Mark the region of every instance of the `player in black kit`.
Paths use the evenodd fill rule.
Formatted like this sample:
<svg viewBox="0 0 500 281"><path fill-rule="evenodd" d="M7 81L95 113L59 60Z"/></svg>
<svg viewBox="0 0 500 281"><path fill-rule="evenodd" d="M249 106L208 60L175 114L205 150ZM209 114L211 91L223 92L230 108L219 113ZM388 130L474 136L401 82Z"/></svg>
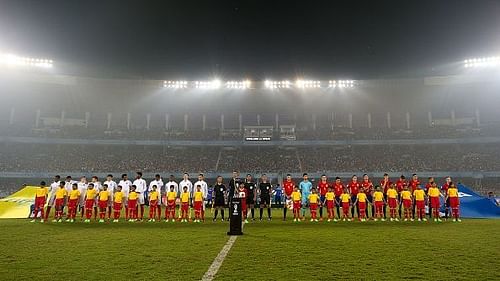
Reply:
<svg viewBox="0 0 500 281"><path fill-rule="evenodd" d="M260 219L262 222L263 212L263 208L267 206L268 216L268 220L271 220L271 213L270 196L272 189L270 182L268 182L267 174L263 174L261 177L261 182L259 183L260 199Z"/></svg>
<svg viewBox="0 0 500 281"><path fill-rule="evenodd" d="M251 174L247 174L244 184L244 185L246 192L246 202L247 206L251 211L252 220L255 220L255 216L254 207L256 196L256 186L252 179L252 178Z"/></svg>
<svg viewBox="0 0 500 281"><path fill-rule="evenodd" d="M226 187L223 183L223 179L221 176L217 176L216 182L214 186L213 194L214 202L215 212L213 220L215 222L217 218L218 215L218 211L221 210L222 221L224 221L225 196L227 191Z"/></svg>

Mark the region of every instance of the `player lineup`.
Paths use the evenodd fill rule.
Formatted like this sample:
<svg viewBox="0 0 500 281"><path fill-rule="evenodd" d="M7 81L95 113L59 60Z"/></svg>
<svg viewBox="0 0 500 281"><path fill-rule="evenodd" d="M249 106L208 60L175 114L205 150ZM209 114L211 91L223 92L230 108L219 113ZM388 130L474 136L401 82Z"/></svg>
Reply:
<svg viewBox="0 0 500 281"><path fill-rule="evenodd" d="M380 183L374 183L365 173L360 180L355 174L345 184L339 176L331 181L323 174L316 185L309 179L308 174L304 173L301 181L296 183L289 173L281 185L273 186L266 174L262 174L256 181L250 173L245 178L241 178L236 170L227 185L221 176L217 177L213 186L208 186L203 174L199 174L196 182L192 182L188 173L184 173L181 181L177 182L172 174L165 183L159 174L148 184L140 171L131 182L127 174L123 174L118 184L110 173L102 184L97 176L93 176L89 183L86 177L81 177L80 181L74 181L70 175L63 181L58 174L49 186L43 180L36 192L31 222L48 222L51 216L53 222L75 222L78 218L85 223L96 221L100 223L109 222L118 222L123 219L129 222L160 222L205 222L205 213L208 208L212 214L212 220L226 221L225 210L232 199L240 200L242 208L242 220L246 223L256 220L255 208L259 210L258 219L262 221L266 210L267 220L272 220L272 199L274 195L274 203L283 209L283 220L287 221L287 214L291 209L294 223L308 219L312 222L326 221L331 222L359 220L361 222L372 221L426 221L430 219L438 223L451 218L453 222L460 222L458 189L449 176L445 178L443 183L440 187L433 177L429 177L426 183L422 184L416 173L408 180L403 174L394 183L386 173ZM145 205L149 206L148 214L145 214Z"/></svg>

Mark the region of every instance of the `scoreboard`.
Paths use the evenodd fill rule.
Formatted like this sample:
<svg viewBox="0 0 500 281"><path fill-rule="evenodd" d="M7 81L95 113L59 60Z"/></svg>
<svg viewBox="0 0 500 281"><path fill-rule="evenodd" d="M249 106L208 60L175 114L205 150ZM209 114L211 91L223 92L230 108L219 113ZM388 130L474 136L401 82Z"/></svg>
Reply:
<svg viewBox="0 0 500 281"><path fill-rule="evenodd" d="M271 141L273 137L273 127L271 126L244 126L244 140L247 141Z"/></svg>

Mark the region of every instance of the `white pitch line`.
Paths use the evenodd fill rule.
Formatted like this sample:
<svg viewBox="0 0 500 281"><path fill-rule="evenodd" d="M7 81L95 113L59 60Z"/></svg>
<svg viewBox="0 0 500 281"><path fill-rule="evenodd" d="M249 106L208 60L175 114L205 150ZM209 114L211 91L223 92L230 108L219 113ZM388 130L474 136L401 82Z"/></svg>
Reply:
<svg viewBox="0 0 500 281"><path fill-rule="evenodd" d="M205 273L201 280L204 281L212 281L217 273L222 264L225 259L231 248L235 242L238 236L230 236L230 237L227 242L216 257L211 265Z"/></svg>

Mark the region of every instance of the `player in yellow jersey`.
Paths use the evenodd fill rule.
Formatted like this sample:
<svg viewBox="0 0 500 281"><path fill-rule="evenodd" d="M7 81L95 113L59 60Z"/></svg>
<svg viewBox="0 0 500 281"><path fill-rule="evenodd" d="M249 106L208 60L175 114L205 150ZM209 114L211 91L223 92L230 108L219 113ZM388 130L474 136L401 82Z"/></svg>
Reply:
<svg viewBox="0 0 500 281"><path fill-rule="evenodd" d="M394 183L393 183L389 185L389 189L387 189L386 195L387 199L388 203L387 201L390 211L390 221L399 221L399 220L396 215L397 203L398 193L396 189L396 187Z"/></svg>
<svg viewBox="0 0 500 281"><path fill-rule="evenodd" d="M404 221L408 221L410 218L412 222L413 220L413 218L411 218L412 204L412 197L411 193L408 189L408 187L406 184L403 188L403 190L401 193L401 200L400 205L402 205L404 209Z"/></svg>
<svg viewBox="0 0 500 281"><path fill-rule="evenodd" d="M45 181L42 181L39 188L35 190L35 200L33 216L33 220L31 220L31 222L35 222L39 212L40 212L41 216L40 215L41 220L40 220L43 224L45 216L45 211L44 206L46 202L48 194L48 189L46 185Z"/></svg>
<svg viewBox="0 0 500 281"><path fill-rule="evenodd" d="M310 211L311 215L311 222L318 222L317 215L317 211L318 205L320 198L316 188L312 188L312 193L308 196L309 202Z"/></svg>
<svg viewBox="0 0 500 281"><path fill-rule="evenodd" d="M66 200L68 194L65 188L65 182L62 181L59 187L56 192L55 197L55 204L56 210L53 222L62 222L62 216L64 207L64 203Z"/></svg>
<svg viewBox="0 0 500 281"><path fill-rule="evenodd" d="M299 189L299 186L296 185L294 190L292 193L291 198L293 202L293 208L294 222L298 222L302 221L300 219L301 199L302 195Z"/></svg>
<svg viewBox="0 0 500 281"><path fill-rule="evenodd" d="M95 199L97 195L97 192L95 188L94 190L94 184L89 182L88 187L85 196L85 214L86 218L84 222L89 223L91 218L95 203Z"/></svg>
<svg viewBox="0 0 500 281"><path fill-rule="evenodd" d="M122 187L123 186L119 185L116 187L116 191L113 196L113 206L114 218L113 222L119 222L122 206L124 195L124 194L122 191Z"/></svg>
<svg viewBox="0 0 500 281"><path fill-rule="evenodd" d="M170 217L171 218L173 223L174 221L175 223L175 217L176 205L177 193L174 188L174 185L172 185L171 184L170 189L167 194L167 206L165 212L165 222L169 222Z"/></svg>
<svg viewBox="0 0 500 281"><path fill-rule="evenodd" d="M430 214L434 220L434 222L440 222L443 220L441 220L439 215L440 205L440 199L441 193L435 182L433 182L428 190L428 195L432 212L432 214Z"/></svg>
<svg viewBox="0 0 500 281"><path fill-rule="evenodd" d="M149 218L148 222L155 222L155 215L157 212L158 201L160 196L160 195L157 190L157 185L153 185L152 188L151 193L150 191L148 195L149 205Z"/></svg>
<svg viewBox="0 0 500 281"><path fill-rule="evenodd" d="M367 198L367 196L363 187L360 187L359 190L358 194L356 195L356 199L354 203L353 202L353 206L358 206L359 210L359 219L361 222L365 222L367 220L365 216L366 216Z"/></svg>
<svg viewBox="0 0 500 281"><path fill-rule="evenodd" d="M99 193L98 208L99 206L99 214L100 220L99 218L99 223L104 223L105 221L105 217L108 205L109 197L110 199L109 192L107 189L108 187L107 183L102 185L102 189Z"/></svg>
<svg viewBox="0 0 500 281"><path fill-rule="evenodd" d="M461 222L461 220L459 217L459 206L460 206L458 190L455 184L451 182L447 191L447 199L449 199L451 210L452 208L452 213L453 221L456 222Z"/></svg>
<svg viewBox="0 0 500 281"><path fill-rule="evenodd" d="M80 198L81 193L78 189L78 185L79 184L76 183L72 184L72 189L69 194L68 207L68 216L67 221L70 222L74 222L77 210L78 202Z"/></svg>
<svg viewBox="0 0 500 281"><path fill-rule="evenodd" d="M201 185L197 185L196 187L196 191L194 193L193 204L195 212L195 217L194 222L201 222L201 213L202 211L204 198L203 197L203 193L201 190Z"/></svg>
<svg viewBox="0 0 500 281"><path fill-rule="evenodd" d="M183 192L182 192L180 197L181 201L180 204L182 205L180 206L181 212L181 222L188 222L188 215L189 207L190 195L186 186L183 187Z"/></svg>
<svg viewBox="0 0 500 281"><path fill-rule="evenodd" d="M381 190L380 186L378 186L377 185L376 190L373 194L373 199L375 207L375 216L374 221L376 221L379 219L381 219L381 221L385 221L384 217L383 216L383 209L385 205L384 195L382 191Z"/></svg>
<svg viewBox="0 0 500 281"><path fill-rule="evenodd" d="M328 214L328 220L326 221L330 222L333 218L334 221L338 221L335 218L335 212L334 214L335 206L335 194L331 186L330 187L329 185L328 190L325 196L325 202L323 202L323 205L326 205L327 210Z"/></svg>
<svg viewBox="0 0 500 281"><path fill-rule="evenodd" d="M127 210L126 213L126 219L130 222L134 222L137 220L138 214L137 204L139 196L139 195L136 191L136 186L132 185L129 193Z"/></svg>
<svg viewBox="0 0 500 281"><path fill-rule="evenodd" d="M351 201L351 197L349 193L347 188L344 188L344 190L340 197L340 200L342 204L342 210L343 214L342 219L344 221L349 220L349 209Z"/></svg>
<svg viewBox="0 0 500 281"><path fill-rule="evenodd" d="M419 222L420 221L427 221L427 219L425 213L425 199L426 197L425 192L421 187L419 184L413 193L413 195L415 199L416 208L416 212L415 217L417 217Z"/></svg>

